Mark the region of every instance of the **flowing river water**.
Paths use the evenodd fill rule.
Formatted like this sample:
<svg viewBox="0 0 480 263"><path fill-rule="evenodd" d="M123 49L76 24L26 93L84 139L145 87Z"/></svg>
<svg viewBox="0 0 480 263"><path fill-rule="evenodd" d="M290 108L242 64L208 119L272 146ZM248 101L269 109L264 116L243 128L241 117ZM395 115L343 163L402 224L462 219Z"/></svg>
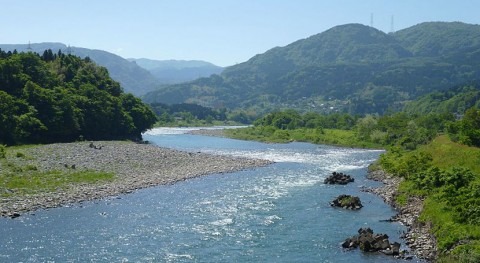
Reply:
<svg viewBox="0 0 480 263"><path fill-rule="evenodd" d="M156 145L188 151L266 159L276 162L272 165L226 174L214 174L177 183L140 190L130 194L52 209L36 211L15 219L0 218L0 262L357 262L398 262L399 260L384 255L363 253L357 250L344 251L340 244L346 238L356 234L359 227L370 227L377 233L388 233L391 242L398 241L406 248L399 236L405 229L401 224L381 221L391 217L395 212L377 196L360 191L362 186L374 186L379 184L366 179L367 166L378 158L382 151L333 147L304 143L270 144L196 135L184 134L188 129L155 129L144 134L144 139ZM328 203L340 194L350 194L359 196L364 206L360 211L352 211L332 208ZM354 176L356 182L343 186L322 184L324 179L333 171L344 172ZM415 258L411 262L421 262Z"/></svg>

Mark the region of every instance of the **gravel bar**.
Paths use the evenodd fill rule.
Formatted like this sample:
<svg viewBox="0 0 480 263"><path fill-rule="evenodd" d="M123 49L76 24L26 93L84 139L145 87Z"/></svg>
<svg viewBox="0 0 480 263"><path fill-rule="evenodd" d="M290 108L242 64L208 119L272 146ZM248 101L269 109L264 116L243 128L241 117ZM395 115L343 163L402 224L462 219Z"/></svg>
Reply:
<svg viewBox="0 0 480 263"><path fill-rule="evenodd" d="M36 210L56 207L71 203L97 199L133 192L137 189L173 183L184 180L209 174L234 172L255 167L266 166L272 161L199 153L187 152L164 148L152 145L120 141L96 141L92 142L60 143L38 146L19 150L30 158L19 160L24 165L35 165L39 171L60 170L65 172L74 168L77 172L83 170L113 172L116 176L113 181L90 184L75 184L52 193L41 193L0 199L0 216L15 217L27 212Z"/></svg>

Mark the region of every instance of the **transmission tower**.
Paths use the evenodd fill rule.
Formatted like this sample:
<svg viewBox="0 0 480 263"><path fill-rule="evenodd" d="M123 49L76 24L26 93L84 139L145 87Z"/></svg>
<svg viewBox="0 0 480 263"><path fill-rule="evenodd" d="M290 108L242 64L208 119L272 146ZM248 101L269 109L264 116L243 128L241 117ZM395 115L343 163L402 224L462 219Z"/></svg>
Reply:
<svg viewBox="0 0 480 263"><path fill-rule="evenodd" d="M70 45L68 45L66 49L63 51L67 54L70 55L74 52L73 51Z"/></svg>
<svg viewBox="0 0 480 263"><path fill-rule="evenodd" d="M30 41L29 42L27 48L27 49L29 52L33 50L32 49Z"/></svg>
<svg viewBox="0 0 480 263"><path fill-rule="evenodd" d="M391 24L390 33L394 33L395 32L394 23L394 15L392 15L391 18Z"/></svg>

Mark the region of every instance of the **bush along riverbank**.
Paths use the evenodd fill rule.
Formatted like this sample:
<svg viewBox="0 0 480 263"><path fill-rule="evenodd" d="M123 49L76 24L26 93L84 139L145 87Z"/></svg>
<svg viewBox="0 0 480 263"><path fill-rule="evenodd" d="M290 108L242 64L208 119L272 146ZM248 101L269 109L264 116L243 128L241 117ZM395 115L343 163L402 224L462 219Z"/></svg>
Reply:
<svg viewBox="0 0 480 263"><path fill-rule="evenodd" d="M0 216L16 217L24 213L40 209L50 208L72 203L118 195L131 192L137 189L164 184L169 184L186 179L209 174L231 172L254 167L267 165L272 162L263 160L229 157L198 153L192 153L162 148L152 145L121 141L97 141L93 142L60 143L36 146L0 147Z"/></svg>
<svg viewBox="0 0 480 263"><path fill-rule="evenodd" d="M453 142L445 134L434 139L431 143L420 146L415 151L406 151L393 147L380 157L378 164L386 172L393 176L386 176L384 172L376 172L371 174L386 183L387 190L377 190L385 199L399 210L399 215L393 220L398 220L410 227L406 239L412 249L425 258L439 262L480 262L480 149ZM437 251L436 253L422 252L427 250Z"/></svg>

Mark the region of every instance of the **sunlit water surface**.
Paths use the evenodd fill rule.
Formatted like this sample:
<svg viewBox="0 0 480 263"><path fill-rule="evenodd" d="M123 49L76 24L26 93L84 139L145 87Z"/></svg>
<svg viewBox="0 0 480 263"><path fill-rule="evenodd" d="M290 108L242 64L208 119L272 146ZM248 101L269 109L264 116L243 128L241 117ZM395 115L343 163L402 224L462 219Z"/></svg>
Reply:
<svg viewBox="0 0 480 263"><path fill-rule="evenodd" d="M379 157L380 151L353 149L314 145L305 143L271 144L185 134L190 129L155 129L144 134L144 139L156 145L188 151L268 159L277 163L268 166L227 174L216 174L169 185L140 190L131 194L47 210L38 211L15 219L0 219L0 262L357 262L398 262L393 258L378 254L367 254L356 251L344 251L339 245L345 238L354 235L360 227L370 227L376 232L389 234L391 242L400 241L399 236L406 228L396 223L380 222L394 215L394 211L377 196L359 191L362 186L373 186L377 183L365 179L367 166ZM349 211L330 207L329 202L340 194L359 195L365 207L358 211ZM326 185L322 181L333 171L345 172L354 176L355 182L346 186Z"/></svg>

